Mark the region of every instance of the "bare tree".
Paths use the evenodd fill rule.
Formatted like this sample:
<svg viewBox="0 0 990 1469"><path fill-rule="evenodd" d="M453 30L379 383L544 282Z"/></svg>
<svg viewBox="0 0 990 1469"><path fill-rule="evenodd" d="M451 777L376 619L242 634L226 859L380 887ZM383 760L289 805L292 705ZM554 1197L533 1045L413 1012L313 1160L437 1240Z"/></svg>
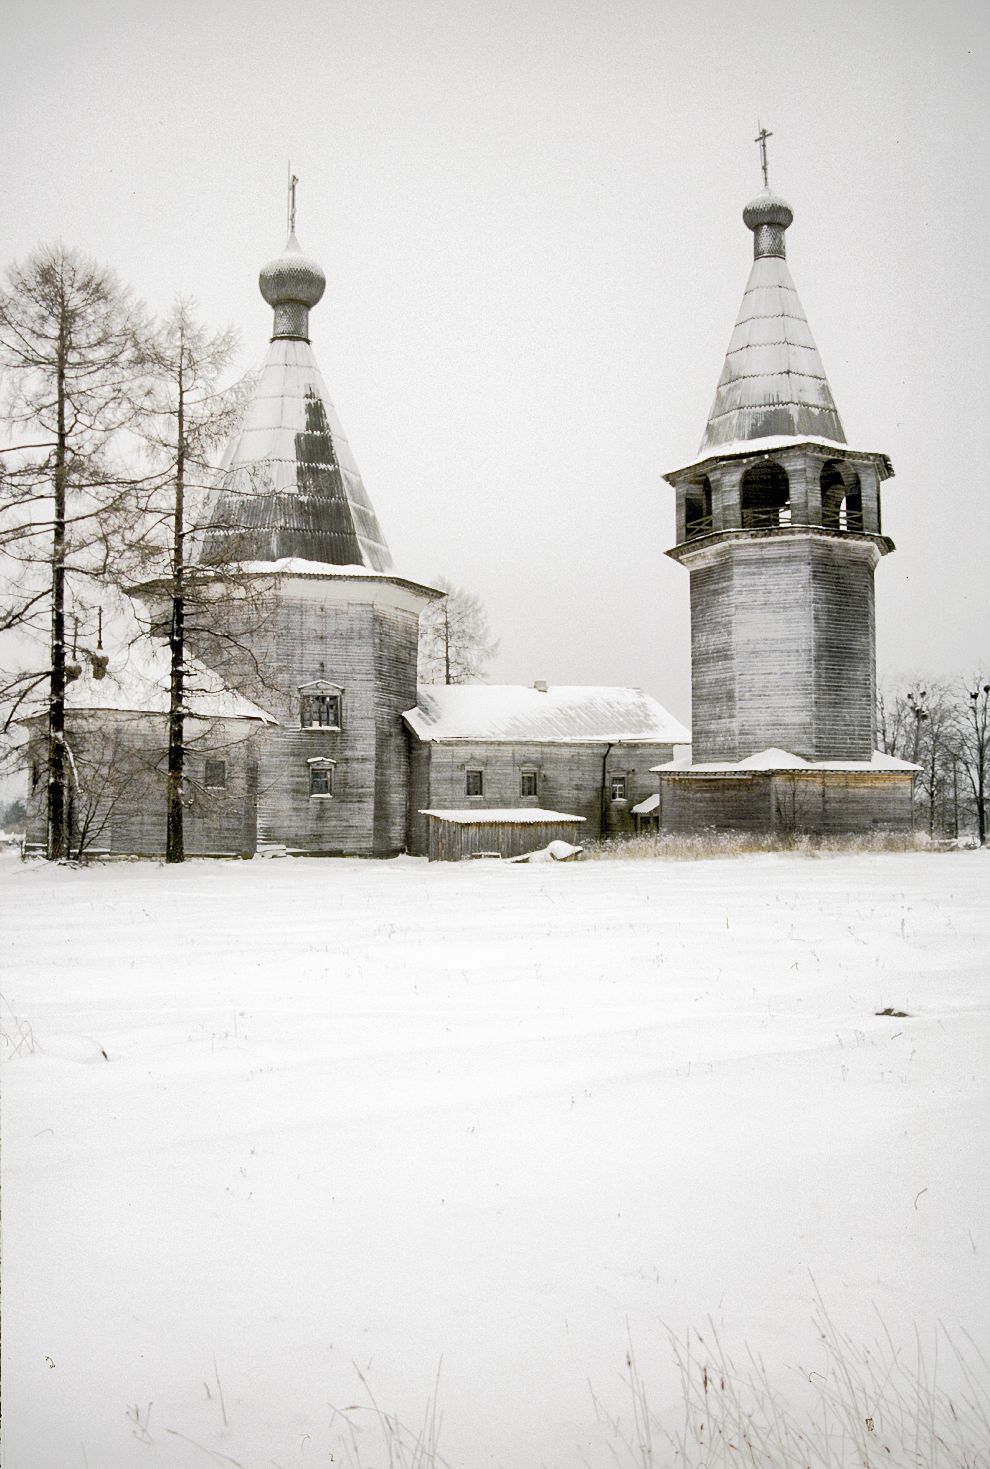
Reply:
<svg viewBox="0 0 990 1469"><path fill-rule="evenodd" d="M982 675L976 675L964 682L964 695L959 702L955 731L955 754L963 769L975 803L978 840L981 846L987 845L987 815L986 810L988 767L990 763L990 683L982 682Z"/></svg>
<svg viewBox="0 0 990 1469"><path fill-rule="evenodd" d="M927 806L927 827L929 836L934 837L940 826L944 832L949 826L947 819L947 797L950 786L955 716L951 697L944 683L928 680L928 688L917 694L909 693L906 701L913 724L911 760L919 766L916 790Z"/></svg>
<svg viewBox="0 0 990 1469"><path fill-rule="evenodd" d="M235 355L237 340L230 328L212 334L196 320L191 303L180 301L148 340L145 358L152 383L142 412L142 433L161 472L142 539L161 593L152 625L167 631L170 664L166 793L166 863L184 861L183 815L187 720L192 716L188 700L195 690L189 683L188 642L198 629L189 622L208 620L210 636L217 635L217 615L224 597L236 592L237 562L213 561L208 568L196 562L190 551L206 523L203 518L213 455L231 433L243 409L248 383L219 387Z"/></svg>
<svg viewBox="0 0 990 1469"><path fill-rule="evenodd" d="M476 595L454 585L444 577L435 578L435 586L445 593L443 598L431 604L422 615L420 622L418 680L425 684L459 684L482 681L488 664L498 649L499 641L492 638L486 609Z"/></svg>
<svg viewBox="0 0 990 1469"><path fill-rule="evenodd" d="M40 250L8 272L7 288L0 293L0 362L7 391L5 410L13 442L3 445L6 469L0 480L0 549L9 592L0 610L0 631L20 634L13 665L0 679L5 706L2 723L7 731L27 700L47 695L47 855L52 861L67 855L69 844L68 762L65 739L65 688L72 671L67 662L66 621L75 591L78 605L86 606L85 582L99 581L111 564L120 567L132 517L133 484L110 459L115 436L132 414L141 314L113 273L76 252L58 245ZM31 641L45 649L39 660L25 653Z"/></svg>

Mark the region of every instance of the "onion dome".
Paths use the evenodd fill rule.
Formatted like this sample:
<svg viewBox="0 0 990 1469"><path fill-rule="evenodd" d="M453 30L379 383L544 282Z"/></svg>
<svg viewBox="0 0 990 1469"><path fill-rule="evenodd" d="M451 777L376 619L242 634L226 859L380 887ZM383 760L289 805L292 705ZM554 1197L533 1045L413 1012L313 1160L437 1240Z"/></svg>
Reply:
<svg viewBox="0 0 990 1469"><path fill-rule="evenodd" d="M784 233L793 221L793 212L790 206L780 197L767 188L750 201L743 210L743 220L747 227L754 232L754 259L766 256L786 256Z"/></svg>
<svg viewBox="0 0 990 1469"><path fill-rule="evenodd" d="M322 299L326 284L325 274L317 262L303 254L293 231L289 236L283 253L265 265L259 275L259 287L263 297L274 309L274 324L272 338L296 338L309 341L308 312Z"/></svg>

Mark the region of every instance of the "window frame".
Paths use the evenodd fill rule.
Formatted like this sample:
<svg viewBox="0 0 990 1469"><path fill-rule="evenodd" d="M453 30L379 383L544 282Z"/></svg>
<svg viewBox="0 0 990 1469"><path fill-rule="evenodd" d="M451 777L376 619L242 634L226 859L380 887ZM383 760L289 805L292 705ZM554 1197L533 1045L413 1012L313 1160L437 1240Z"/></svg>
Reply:
<svg viewBox="0 0 990 1469"><path fill-rule="evenodd" d="M626 775L621 773L609 773L609 798L611 802L626 801L628 797L627 793L628 787Z"/></svg>
<svg viewBox="0 0 990 1469"><path fill-rule="evenodd" d="M484 799L484 767L465 767L465 799ZM470 791L472 776L477 778L478 791Z"/></svg>
<svg viewBox="0 0 990 1469"><path fill-rule="evenodd" d="M343 687L326 680L314 680L298 686L300 728L310 730L321 730L329 732L339 732L342 728ZM326 703L329 717L326 722L311 717L321 703Z"/></svg>
<svg viewBox="0 0 990 1469"><path fill-rule="evenodd" d="M537 767L522 767L519 772L520 780L520 799L539 799L539 773ZM532 784L532 790L526 790L527 782Z"/></svg>
<svg viewBox="0 0 990 1469"><path fill-rule="evenodd" d="M333 800L335 793L335 775L336 761L325 757L316 757L308 761L309 800ZM314 790L314 778L324 777L329 788L325 790Z"/></svg>
<svg viewBox="0 0 990 1469"><path fill-rule="evenodd" d="M203 790L226 790L228 783L228 764L226 758L204 758L203 777ZM216 772L216 767L220 767L222 778L218 780L210 778L212 766L214 776Z"/></svg>

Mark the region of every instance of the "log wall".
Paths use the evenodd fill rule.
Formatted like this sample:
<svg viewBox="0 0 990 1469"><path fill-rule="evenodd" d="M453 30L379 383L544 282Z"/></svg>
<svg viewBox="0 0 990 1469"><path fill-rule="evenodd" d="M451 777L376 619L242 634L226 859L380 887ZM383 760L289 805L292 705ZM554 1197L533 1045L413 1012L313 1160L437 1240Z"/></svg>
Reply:
<svg viewBox="0 0 990 1469"><path fill-rule="evenodd" d="M85 850L90 854L164 856L166 836L166 775L167 729L165 716L98 711L67 715L67 738L77 769L80 789L71 799L72 849L75 854L82 826L88 826ZM184 847L187 856L251 857L255 850L259 757L264 730L256 721L228 720L203 723L188 721L185 779ZM42 765L41 780L29 793L26 844L29 851L46 849L45 741L39 737L29 751ZM226 781L224 788L205 787L206 760L224 760Z"/></svg>
<svg viewBox="0 0 990 1469"><path fill-rule="evenodd" d="M869 760L874 747L875 703L874 568L878 553L871 542L810 535L752 534L683 557L691 572L693 759L697 762L739 760L768 747L780 748L813 760L844 759Z"/></svg>
<svg viewBox="0 0 990 1469"><path fill-rule="evenodd" d="M426 819L419 814L424 809L465 809L537 807L571 813L584 818L581 841L595 840L603 834L602 808L605 812L604 835L630 834L636 829L631 807L656 791L656 778L650 768L673 758L673 744L651 743L554 744L453 741L422 742L410 734L411 755L410 812L409 824L410 852L423 856L428 850ZM467 770L483 771L483 795L474 798L466 795ZM626 778L625 800L612 801L608 795L612 775ZM537 772L536 796L521 796L521 780L524 770ZM603 773L606 796L603 804Z"/></svg>
<svg viewBox="0 0 990 1469"><path fill-rule="evenodd" d="M746 776L711 777L661 776L660 829L684 834L703 830L777 833L868 834L875 831L910 832L913 827L912 778L910 772L756 772Z"/></svg>

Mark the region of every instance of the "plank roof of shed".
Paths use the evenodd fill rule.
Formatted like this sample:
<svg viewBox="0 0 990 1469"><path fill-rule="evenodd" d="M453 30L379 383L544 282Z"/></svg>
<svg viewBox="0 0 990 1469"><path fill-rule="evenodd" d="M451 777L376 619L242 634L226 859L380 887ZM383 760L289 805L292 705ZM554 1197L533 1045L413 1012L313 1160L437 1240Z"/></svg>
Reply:
<svg viewBox="0 0 990 1469"><path fill-rule="evenodd" d="M502 743L690 743L690 732L652 697L635 688L583 686L549 686L545 692L524 685L420 685L417 706L402 717L421 741L469 740Z"/></svg>

